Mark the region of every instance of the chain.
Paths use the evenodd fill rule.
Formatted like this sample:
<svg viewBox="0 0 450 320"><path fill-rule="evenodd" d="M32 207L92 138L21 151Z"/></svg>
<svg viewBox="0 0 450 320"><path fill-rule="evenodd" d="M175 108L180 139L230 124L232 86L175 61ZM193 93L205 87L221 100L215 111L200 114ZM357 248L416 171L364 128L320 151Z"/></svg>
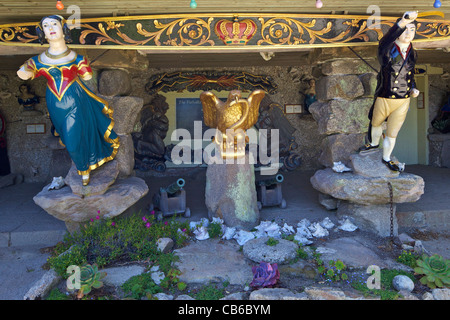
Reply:
<svg viewBox="0 0 450 320"><path fill-rule="evenodd" d="M394 238L394 233L393 228L394 230L394 224L393 219L394 221L393 204L393 190L392 186L390 182L388 182L389 191L390 201L390 235L391 241L393 244Z"/></svg>

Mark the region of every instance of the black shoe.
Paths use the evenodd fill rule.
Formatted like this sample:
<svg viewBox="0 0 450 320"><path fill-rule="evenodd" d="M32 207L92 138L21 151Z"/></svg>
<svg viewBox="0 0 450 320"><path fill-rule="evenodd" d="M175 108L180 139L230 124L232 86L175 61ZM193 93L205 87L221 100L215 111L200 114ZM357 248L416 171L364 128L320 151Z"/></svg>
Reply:
<svg viewBox="0 0 450 320"><path fill-rule="evenodd" d="M382 161L391 171L395 171L402 172L403 170L398 164L391 160L392 161L385 161L383 158Z"/></svg>
<svg viewBox="0 0 450 320"><path fill-rule="evenodd" d="M380 146L379 145L373 146L369 143L359 148L359 152L362 153L364 153L370 151L374 149L376 149Z"/></svg>

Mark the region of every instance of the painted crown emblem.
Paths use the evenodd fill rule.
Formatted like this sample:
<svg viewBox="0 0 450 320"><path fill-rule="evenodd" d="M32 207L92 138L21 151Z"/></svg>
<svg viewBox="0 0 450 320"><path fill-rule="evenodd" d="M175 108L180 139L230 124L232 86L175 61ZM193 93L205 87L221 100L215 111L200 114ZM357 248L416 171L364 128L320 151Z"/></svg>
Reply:
<svg viewBox="0 0 450 320"><path fill-rule="evenodd" d="M215 26L215 32L218 37L223 41L225 45L246 45L249 40L253 37L257 30L256 23L249 19L239 21L236 16L233 21L228 20L224 19L218 21Z"/></svg>

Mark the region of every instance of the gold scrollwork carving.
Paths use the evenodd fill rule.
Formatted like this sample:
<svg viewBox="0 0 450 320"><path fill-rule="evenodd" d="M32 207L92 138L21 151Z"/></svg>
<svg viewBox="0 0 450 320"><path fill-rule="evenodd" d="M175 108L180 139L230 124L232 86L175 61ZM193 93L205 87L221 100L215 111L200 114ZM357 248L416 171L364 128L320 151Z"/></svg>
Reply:
<svg viewBox="0 0 450 320"><path fill-rule="evenodd" d="M81 44L85 44L87 36L94 34L96 35L95 45L99 45L105 42L112 42L121 45L134 45L141 46L153 41L156 46L166 45L169 46L200 46L206 44L215 45L214 41L210 39L211 33L211 23L214 18L209 18L205 20L194 18L178 19L165 24L155 19L153 23L155 27L159 31L151 32L145 30L141 22L136 24L136 34L146 37L141 40L133 40L131 36L121 32L120 27L125 26L111 21L106 22L107 27L106 31L103 23L99 23L96 28L87 23L81 26L85 29L81 32L80 41ZM112 37L111 32L108 33L109 30L115 30L115 34L120 38ZM173 33L178 35L172 38ZM163 41L164 37L168 39Z"/></svg>
<svg viewBox="0 0 450 320"><path fill-rule="evenodd" d="M16 37L20 42L25 43L29 43L39 38L35 35L29 34L28 32L28 28L24 27L16 26L14 27L10 27L0 28L0 41L3 42L8 42L13 41Z"/></svg>

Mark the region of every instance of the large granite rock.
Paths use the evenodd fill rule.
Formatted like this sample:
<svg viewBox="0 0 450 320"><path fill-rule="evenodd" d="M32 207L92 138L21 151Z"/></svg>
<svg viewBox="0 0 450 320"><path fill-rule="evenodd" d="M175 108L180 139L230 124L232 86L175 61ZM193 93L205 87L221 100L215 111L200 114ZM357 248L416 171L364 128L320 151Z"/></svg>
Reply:
<svg viewBox="0 0 450 320"><path fill-rule="evenodd" d="M351 217L354 223L362 230L376 233L381 236L385 237L390 235L391 207L392 209L393 235L397 235L398 228L395 203L416 202L424 192L424 181L422 177L404 172L400 173L389 170L382 161L382 148L366 155L356 154L350 155L350 166L353 172L338 173L329 168L317 171L310 180L314 188L324 194L340 200L337 210L338 217ZM389 184L392 186L392 207Z"/></svg>
<svg viewBox="0 0 450 320"><path fill-rule="evenodd" d="M317 99L321 100L344 99L349 100L357 98L364 94L364 88L361 81L357 75L331 75L329 76L321 77L318 81L316 88Z"/></svg>
<svg viewBox="0 0 450 320"><path fill-rule="evenodd" d="M267 243L270 237L258 237L260 238L253 239L246 242L243 247L243 252L246 257L251 260L257 263L263 262L272 263L282 264L286 264L292 261L297 257L297 253L298 247L294 242L282 239L276 239L277 243L273 245L268 245Z"/></svg>
<svg viewBox="0 0 450 320"><path fill-rule="evenodd" d="M249 163L248 155L246 155L245 163L241 164L237 163L230 164L224 163L213 163L208 166L206 173L205 204L207 206L209 218L218 217L223 220L226 225L230 227L238 227L249 230L254 227L259 223L260 216L257 204L257 200L254 169L253 164Z"/></svg>
<svg viewBox="0 0 450 320"><path fill-rule="evenodd" d="M310 181L315 189L323 193L330 195L335 198L365 205L374 204L385 204L390 203L390 196L388 182L391 183L393 190L393 203L416 202L424 192L424 182L422 177L407 173L403 173L396 177L366 177L349 172L337 173L328 168L316 172Z"/></svg>
<svg viewBox="0 0 450 320"><path fill-rule="evenodd" d="M370 66L360 59L338 59L336 60L330 60L323 63L321 67L322 74L327 75L357 75L369 73L373 73L375 71L369 67ZM370 59L370 63L376 63L375 59Z"/></svg>
<svg viewBox="0 0 450 320"><path fill-rule="evenodd" d="M400 173L399 172L390 170L382 161L382 147L368 154L362 155L358 153L352 154L349 156L350 160L350 166L355 174L360 175L364 177L382 177L391 178L398 177ZM396 157L392 155L392 161L397 161Z"/></svg>
<svg viewBox="0 0 450 320"><path fill-rule="evenodd" d="M133 175L134 168L135 164L135 160L134 147L132 138L131 134L122 134L124 135L119 134L120 146L117 154L114 160L118 162L118 167L119 173L118 178L124 178Z"/></svg>
<svg viewBox="0 0 450 320"><path fill-rule="evenodd" d="M206 284L210 282L222 282L227 281L232 285L240 285L251 282L253 278L251 267L240 250L238 244L228 241L224 242L216 239L207 239L209 240L199 241L188 246L173 251L179 259L175 264L176 268L181 271L180 280L188 284L195 283Z"/></svg>
<svg viewBox="0 0 450 320"><path fill-rule="evenodd" d="M339 205L337 211L337 217L342 218L351 217L353 221L358 227L360 229L364 231L377 233L380 237L387 237L391 235L391 204L369 205L358 204L342 201ZM396 205L392 204L392 230L393 236L398 236L398 220L396 216Z"/></svg>
<svg viewBox="0 0 450 320"><path fill-rule="evenodd" d="M44 187L42 191L33 198L34 202L51 215L60 220L65 221L69 231L74 230L77 224L94 219L98 216L101 218L111 218L119 215L134 204L148 193L148 187L144 180L136 177L116 180L114 184L110 186L104 194L86 197L82 197L72 193L71 188L66 186L58 190L48 190L48 185Z"/></svg>
<svg viewBox="0 0 450 320"><path fill-rule="evenodd" d="M326 167L333 167L333 162L342 162L344 165L349 166L350 161L349 159L350 155L357 151L364 143L365 133L361 133L359 134L336 134L328 136L323 139L321 147L322 152L319 158L319 162Z"/></svg>
<svg viewBox="0 0 450 320"><path fill-rule="evenodd" d="M318 124L319 133L328 135L340 133L349 134L356 134L366 132L369 124L368 114L373 102L373 98L363 98L359 99L353 100L336 99L325 102L317 101L310 106L309 110Z"/></svg>
<svg viewBox="0 0 450 320"><path fill-rule="evenodd" d="M113 111L113 118L115 122L113 129L118 134L130 134L133 130L134 126L142 108L144 103L143 99L139 97L129 96L117 96L113 97L101 96L108 102L110 107Z"/></svg>
<svg viewBox="0 0 450 320"><path fill-rule="evenodd" d="M108 189L110 185L114 183L119 173L119 163L115 159L104 164L100 167L90 172L90 182L87 186L83 186L81 177L78 173L75 165L73 163L68 173L64 180L65 182L71 189L74 194L82 197L86 197L96 195L101 195L105 193Z"/></svg>
<svg viewBox="0 0 450 320"><path fill-rule="evenodd" d="M124 96L130 94L132 89L131 84L131 78L127 70L121 69L106 69L101 71L98 81L99 92L104 95L109 96Z"/></svg>

